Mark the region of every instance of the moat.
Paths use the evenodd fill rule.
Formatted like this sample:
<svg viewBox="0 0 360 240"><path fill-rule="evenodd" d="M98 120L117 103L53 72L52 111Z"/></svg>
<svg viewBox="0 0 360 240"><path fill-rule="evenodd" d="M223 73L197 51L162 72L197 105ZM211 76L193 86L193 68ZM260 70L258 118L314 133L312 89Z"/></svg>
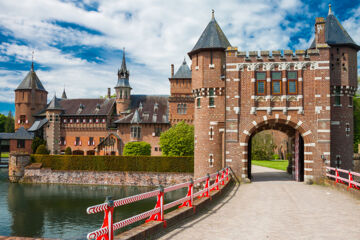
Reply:
<svg viewBox="0 0 360 240"><path fill-rule="evenodd" d="M86 207L104 202L106 196L112 196L117 199L148 191L154 188L148 187L109 186L71 185L49 184L19 184L9 183L7 169L0 169L0 236L44 237L49 238L74 239L86 239L87 233L101 227L103 217L102 213L91 215L86 215ZM129 205L117 208L114 214L114 221L125 219L138 213L151 209L155 206L156 199L152 198ZM166 202L180 198L184 196L186 189L165 196Z"/></svg>

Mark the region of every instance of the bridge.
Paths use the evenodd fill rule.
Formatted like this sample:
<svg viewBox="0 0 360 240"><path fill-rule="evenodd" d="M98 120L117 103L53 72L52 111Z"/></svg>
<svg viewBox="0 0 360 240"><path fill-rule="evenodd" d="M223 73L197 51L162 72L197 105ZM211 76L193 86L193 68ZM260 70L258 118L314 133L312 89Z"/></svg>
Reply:
<svg viewBox="0 0 360 240"><path fill-rule="evenodd" d="M253 165L253 182L249 184L234 185L221 199L200 213L152 235L160 239L244 239L345 239L359 239L360 233L360 201L333 188L319 185L309 185L295 181L285 172ZM114 224L114 228L125 223L129 223L151 216L150 220L164 220L161 208L167 209L169 205L174 206L181 204L182 206L191 207L192 200L191 196L202 196L211 189L216 190L217 184L221 185L222 181L226 182L226 168L217 175L214 183L210 185L206 184L204 189L197 192L193 190L193 182L165 188L165 193L181 187L189 187L188 195L182 199L162 206L159 201L159 194L156 207L148 212ZM352 179L360 176L360 174L339 169L328 168L328 177L336 182L346 184L350 188L355 188L359 191L360 183ZM94 239L100 236L99 229L88 235L88 239ZM131 198L115 201L115 205L132 202ZM99 210L99 206L106 206L103 204L88 208L88 212ZM108 232L105 216L102 233ZM118 235L108 239L124 239ZM145 196L135 198L134 201L145 198ZM202 178L194 183L207 180ZM149 194L154 197L158 192ZM212 179L217 174L211 174ZM210 180L205 183L212 183Z"/></svg>

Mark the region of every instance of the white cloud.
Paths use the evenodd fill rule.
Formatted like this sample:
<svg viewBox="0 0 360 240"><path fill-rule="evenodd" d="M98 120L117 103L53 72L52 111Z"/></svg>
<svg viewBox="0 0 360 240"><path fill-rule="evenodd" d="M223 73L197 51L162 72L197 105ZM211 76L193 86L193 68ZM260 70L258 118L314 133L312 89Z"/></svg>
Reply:
<svg viewBox="0 0 360 240"><path fill-rule="evenodd" d="M97 1L93 0L83 1L88 5L98 5L98 11L86 11L83 4L70 1L48 0L22 0L21 4L15 1L0 1L0 29L6 29L11 35L28 43L28 46L12 41L0 44L0 61L14 55L17 61L31 60L31 51L35 49L35 60L50 69L38 71L38 75L43 82L50 95L55 91L60 94L65 83L69 97L95 97L106 94L107 87L113 87L116 83L116 70L120 66L121 56L112 56L110 61L104 58L104 63L94 63L68 52L64 53L60 50L64 46L85 45L85 46L119 50L125 47L132 63L127 65L131 72L130 82L134 93L159 94L169 94L168 78L170 71L170 64L174 62L177 68L183 59L192 48L209 21L211 16L211 9L215 8L215 15L217 20L233 46L238 46L239 50L269 50L289 48L291 35L301 30L301 22L291 27L286 20L286 16L298 13L306 8L300 0L248 1L229 0L221 4L216 0L196 1L184 0L180 1L116 0ZM65 27L55 24L56 21L72 23L101 32L102 35L92 34L80 29ZM0 74L0 83L11 81L13 87L22 80L17 73L5 77ZM305 48L311 39L301 39L297 47Z"/></svg>

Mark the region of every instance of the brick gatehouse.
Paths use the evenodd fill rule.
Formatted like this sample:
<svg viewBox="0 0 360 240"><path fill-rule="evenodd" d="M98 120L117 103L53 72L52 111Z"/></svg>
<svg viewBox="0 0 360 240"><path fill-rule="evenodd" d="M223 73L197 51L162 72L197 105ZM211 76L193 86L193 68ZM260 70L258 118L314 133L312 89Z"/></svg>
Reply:
<svg viewBox="0 0 360 240"><path fill-rule="evenodd" d="M214 15L192 50L188 54L192 60L192 89L195 99L194 123L195 127L195 178L229 165L241 178L251 178L251 138L260 131L270 129L280 130L292 138L294 156L291 162L294 179L298 181L311 181L323 176L325 166L336 166L346 169L352 168L353 143L353 97L357 88L357 52L360 48L352 39L338 21L329 7L329 15L325 18L320 17L315 19L315 38L308 50L260 51L241 51L231 45L216 21Z"/></svg>

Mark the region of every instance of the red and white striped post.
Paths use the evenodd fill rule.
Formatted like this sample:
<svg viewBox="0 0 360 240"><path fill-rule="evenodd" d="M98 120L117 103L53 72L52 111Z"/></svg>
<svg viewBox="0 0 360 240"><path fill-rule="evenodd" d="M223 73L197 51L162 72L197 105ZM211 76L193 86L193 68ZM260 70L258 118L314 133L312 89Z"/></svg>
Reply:
<svg viewBox="0 0 360 240"><path fill-rule="evenodd" d="M218 185L219 181L219 175L220 175L218 170L216 177L216 181L215 179L216 186L209 191L218 190L219 190L219 183Z"/></svg>
<svg viewBox="0 0 360 240"><path fill-rule="evenodd" d="M340 182L338 178L339 178L339 173L337 167L335 170L335 174L336 178L334 179L336 179L334 184L337 185L335 184Z"/></svg>
<svg viewBox="0 0 360 240"><path fill-rule="evenodd" d="M222 169L221 183L221 185L224 185L225 183L225 169Z"/></svg>
<svg viewBox="0 0 360 240"><path fill-rule="evenodd" d="M226 178L227 182L229 179L228 175L229 177L229 167L227 167L226 170Z"/></svg>
<svg viewBox="0 0 360 240"><path fill-rule="evenodd" d="M108 229L108 233L97 237L96 240L113 240L113 217L114 207L114 203L111 196L107 196L105 202L107 205L106 204L106 209L103 211L105 212L104 216L104 220L101 228L106 228Z"/></svg>

